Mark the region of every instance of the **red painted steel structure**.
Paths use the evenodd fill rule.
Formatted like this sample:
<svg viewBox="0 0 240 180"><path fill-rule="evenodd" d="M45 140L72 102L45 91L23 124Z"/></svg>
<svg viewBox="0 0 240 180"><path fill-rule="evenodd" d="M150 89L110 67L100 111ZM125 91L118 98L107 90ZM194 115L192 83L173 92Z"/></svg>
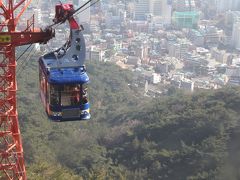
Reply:
<svg viewBox="0 0 240 180"><path fill-rule="evenodd" d="M24 162L23 151L18 119L17 109L16 92L17 88L16 77L16 70L15 47L35 43L45 43L54 36L53 30L49 29L43 31L34 29L34 18L26 23L26 27L25 31L19 32L16 31L16 27L21 16L31 2L31 0L20 0L16 2L16 0L0 0L0 178L7 179L16 180L14 179L25 180L26 178L26 172Z"/></svg>

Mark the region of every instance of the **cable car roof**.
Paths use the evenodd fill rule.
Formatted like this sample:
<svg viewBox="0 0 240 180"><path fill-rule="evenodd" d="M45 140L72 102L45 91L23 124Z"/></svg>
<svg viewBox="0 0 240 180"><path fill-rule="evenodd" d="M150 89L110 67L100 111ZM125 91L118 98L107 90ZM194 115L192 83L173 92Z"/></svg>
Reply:
<svg viewBox="0 0 240 180"><path fill-rule="evenodd" d="M71 63L69 63L69 66L65 67L60 67L58 68L57 66L50 68L51 65L49 64L56 63L56 59L50 58L42 58L41 56L40 61L40 65L43 71L48 77L48 82L54 84L80 84L87 83L89 80L89 78L87 74L84 66L71 66Z"/></svg>
<svg viewBox="0 0 240 180"><path fill-rule="evenodd" d="M89 82L89 78L85 71L86 70L82 67L78 68L70 68L52 69L49 72L49 74L48 79L49 83L56 84L81 84Z"/></svg>

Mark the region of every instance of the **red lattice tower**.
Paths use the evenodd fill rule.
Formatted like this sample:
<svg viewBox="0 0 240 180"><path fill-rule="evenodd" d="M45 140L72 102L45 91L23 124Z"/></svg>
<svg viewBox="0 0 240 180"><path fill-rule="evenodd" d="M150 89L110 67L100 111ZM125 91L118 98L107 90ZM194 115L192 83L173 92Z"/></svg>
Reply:
<svg viewBox="0 0 240 180"><path fill-rule="evenodd" d="M27 8L31 2L31 0L0 0L0 179L13 179L11 180L19 179L26 180L26 171L24 163L23 151L18 119L17 109L16 92L17 88L16 77L16 70L15 47L29 44L38 43L45 43L55 35L51 29L41 30L34 29L34 15L26 24L26 29L21 32L16 31L16 27L22 14Z"/></svg>

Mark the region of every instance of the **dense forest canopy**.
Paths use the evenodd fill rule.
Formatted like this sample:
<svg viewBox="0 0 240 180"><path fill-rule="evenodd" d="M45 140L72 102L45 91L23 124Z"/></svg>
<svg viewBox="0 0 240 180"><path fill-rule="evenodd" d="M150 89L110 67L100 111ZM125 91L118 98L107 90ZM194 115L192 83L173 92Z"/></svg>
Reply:
<svg viewBox="0 0 240 180"><path fill-rule="evenodd" d="M92 110L92 120L85 122L52 123L48 120L40 101L38 91L38 66L35 58L22 73L18 74L18 103L19 117L24 147L24 153L27 165L29 179L100 179L164 179L169 180L222 179L236 180L240 179L240 130L239 126L240 108L240 88L228 88L216 91L206 92L198 92L192 95L177 92L168 97L163 97L156 99L146 99L128 85L132 83L132 73L109 63L88 62L87 67L91 80L89 92Z"/></svg>

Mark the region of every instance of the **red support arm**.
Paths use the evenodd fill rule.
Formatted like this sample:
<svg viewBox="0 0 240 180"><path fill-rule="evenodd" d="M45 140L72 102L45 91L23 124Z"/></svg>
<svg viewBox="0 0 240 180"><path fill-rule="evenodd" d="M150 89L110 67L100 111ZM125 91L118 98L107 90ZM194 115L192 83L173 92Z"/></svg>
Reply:
<svg viewBox="0 0 240 180"><path fill-rule="evenodd" d="M54 22L57 23L64 23L67 19L69 22L71 30L72 29L78 29L80 28L78 24L74 18L73 15L74 9L72 4L58 4L57 6L56 4L55 11L55 17Z"/></svg>
<svg viewBox="0 0 240 180"><path fill-rule="evenodd" d="M56 35L52 29L49 29L45 31L33 32L10 32L12 33L6 32L0 32L0 47L3 46L10 44L13 46L19 46L36 43L41 43L45 44L46 43Z"/></svg>

